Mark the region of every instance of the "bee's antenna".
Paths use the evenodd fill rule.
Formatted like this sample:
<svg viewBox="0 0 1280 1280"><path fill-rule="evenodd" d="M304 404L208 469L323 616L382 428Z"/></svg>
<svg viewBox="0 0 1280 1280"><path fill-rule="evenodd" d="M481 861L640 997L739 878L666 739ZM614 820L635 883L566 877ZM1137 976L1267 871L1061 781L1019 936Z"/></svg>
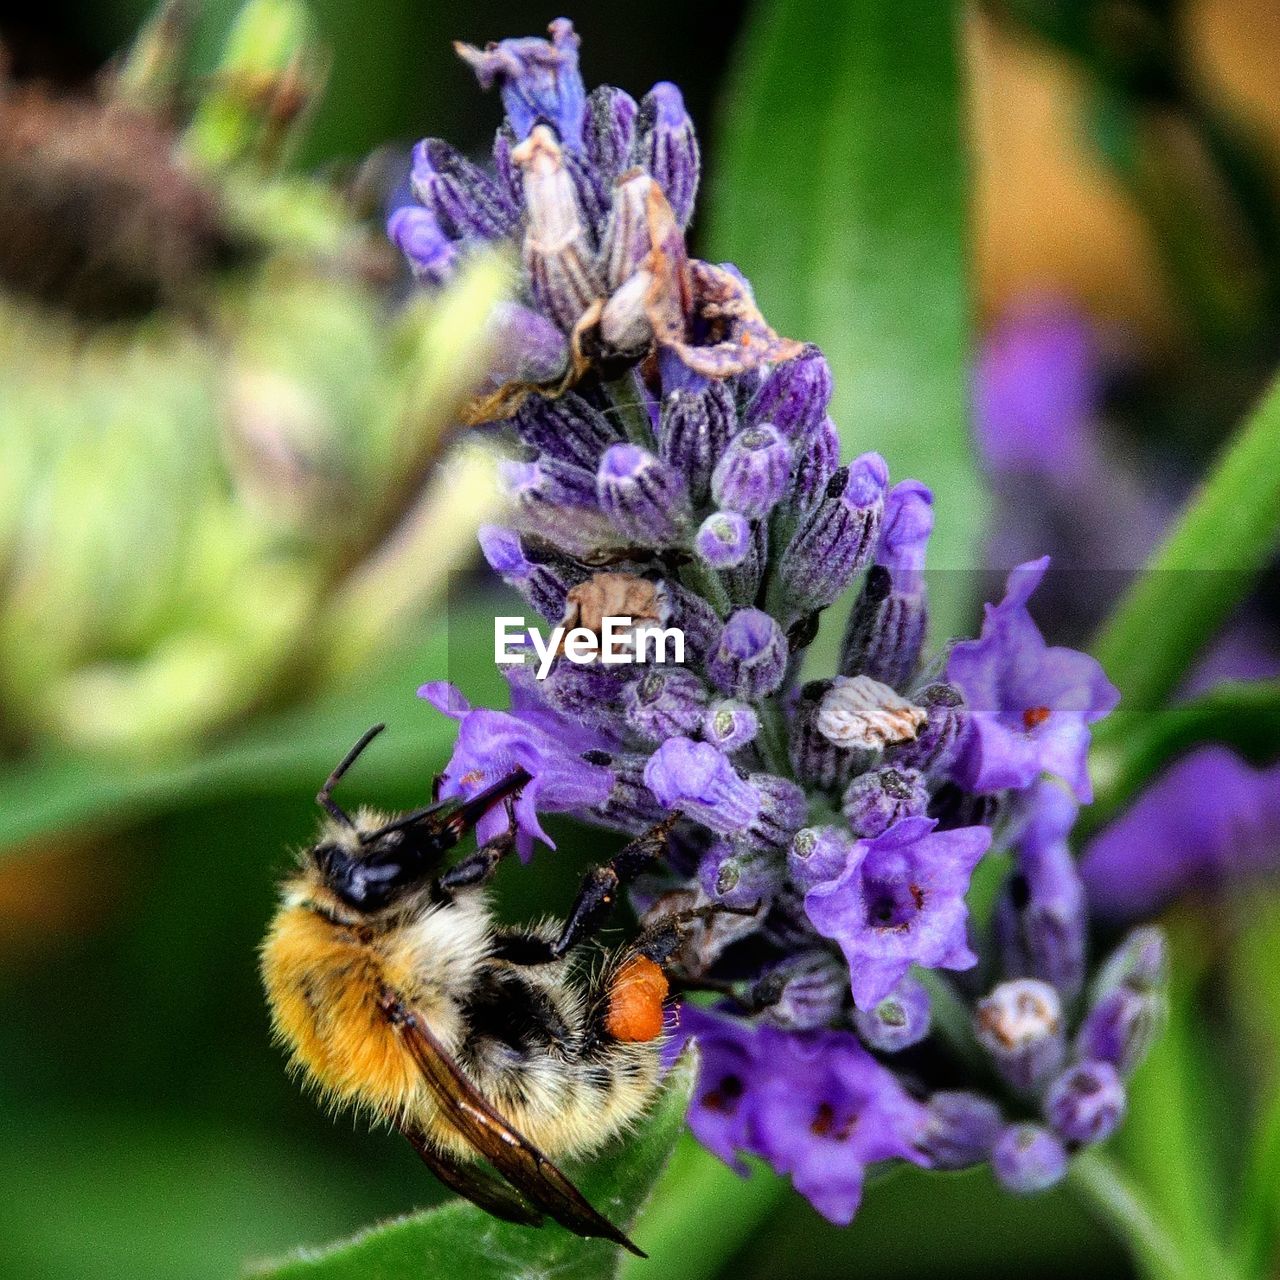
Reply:
<svg viewBox="0 0 1280 1280"><path fill-rule="evenodd" d="M333 770L317 794L316 801L322 807L334 818L349 828L354 829L353 821L332 798L332 790L374 738L386 728L384 722L373 726L362 735Z"/></svg>

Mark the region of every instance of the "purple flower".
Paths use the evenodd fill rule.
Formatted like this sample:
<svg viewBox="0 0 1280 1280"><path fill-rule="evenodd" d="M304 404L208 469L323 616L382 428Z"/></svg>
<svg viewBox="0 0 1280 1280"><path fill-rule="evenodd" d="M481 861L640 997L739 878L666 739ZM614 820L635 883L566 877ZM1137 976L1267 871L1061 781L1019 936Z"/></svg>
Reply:
<svg viewBox="0 0 1280 1280"><path fill-rule="evenodd" d="M1177 762L1140 795L1131 807L1087 846L1080 868L1095 912L1112 920L1131 920L1152 914L1188 890L1213 888L1280 867L1280 766L1255 770L1225 747L1208 745Z"/></svg>
<svg viewBox="0 0 1280 1280"><path fill-rule="evenodd" d="M739 775L726 756L708 743L695 742L685 737L671 737L657 748L645 769L644 783L667 809L678 809L719 834L733 834L746 828L760 814L761 796L750 783Z"/></svg>
<svg viewBox="0 0 1280 1280"><path fill-rule="evenodd" d="M818 933L837 940L849 964L853 998L859 1009L870 1009L891 991L914 963L926 968L966 969L978 962L966 939L967 909L964 900L972 871L991 843L991 830L981 826L937 832L934 819L919 817L902 820L880 837L856 842L841 876L808 890L804 908Z"/></svg>
<svg viewBox="0 0 1280 1280"><path fill-rule="evenodd" d="M524 861L531 856L535 838L554 849L555 845L538 821L538 813L577 810L604 802L613 787L614 777L609 769L584 762L579 753L592 745L592 739L574 733L572 723L564 721L556 735L511 713L472 707L461 693L447 682L430 682L417 691L438 710L460 722L454 750L444 775L441 797L472 796L521 766L532 778L521 791L514 804L517 827L517 850ZM476 839L483 842L503 832L507 820L502 806L485 815L476 828Z"/></svg>
<svg viewBox="0 0 1280 1280"><path fill-rule="evenodd" d="M1005 598L997 605L987 605L981 639L955 644L948 661L947 678L960 687L972 714L971 730L955 771L962 785L976 793L1026 788L1044 772L1063 778L1083 804L1093 798L1086 759L1090 736L1088 725L1111 712L1120 697L1094 658L1067 648L1048 646L1025 606L1048 567L1048 557L1018 567L1009 574Z"/></svg>
<svg viewBox="0 0 1280 1280"><path fill-rule="evenodd" d="M747 1149L750 1142L747 1088L756 1075L757 1030L752 1024L719 1016L686 1002L679 1010L679 1037L681 1042L696 1038L700 1059L699 1080L691 1101L688 1117L690 1129L701 1143L742 1176L746 1176L749 1170L738 1154Z"/></svg>
<svg viewBox="0 0 1280 1280"><path fill-rule="evenodd" d="M748 1115L753 1148L781 1173L789 1174L795 1187L826 1219L843 1226L851 1221L860 1203L866 1166L895 1157L923 1165L925 1161L917 1146L927 1119L926 1109L907 1094L894 1075L873 1058L847 1030L790 1034L765 1025L758 1034L757 1055L765 1070L751 1085L753 1102Z"/></svg>

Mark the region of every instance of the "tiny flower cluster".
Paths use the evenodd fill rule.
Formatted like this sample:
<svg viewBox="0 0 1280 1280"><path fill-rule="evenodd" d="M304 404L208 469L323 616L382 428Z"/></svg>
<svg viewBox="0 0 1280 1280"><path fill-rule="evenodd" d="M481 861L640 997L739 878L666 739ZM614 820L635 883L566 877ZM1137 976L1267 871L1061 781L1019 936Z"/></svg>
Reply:
<svg viewBox="0 0 1280 1280"><path fill-rule="evenodd" d="M557 662L540 682L527 664L507 668L510 710L473 709L449 684L425 685L421 694L460 725L442 794L472 795L518 766L531 775L514 808L522 857L547 838L538 815L564 811L605 829L636 834L677 813L665 864L635 884L635 903L648 917L704 906L674 963L684 988L718 993L716 1005L684 1003L678 1035L700 1041L703 1067L689 1122L703 1143L735 1165L744 1152L763 1156L834 1222L855 1214L867 1166L896 1159L943 1170L989 1161L1010 1190L1037 1191L1062 1177L1071 1151L1109 1135L1124 1111L1124 1083L1158 1023L1163 951L1157 934L1136 934L1089 986L1084 892L1066 841L1079 805L1091 799L1086 760L1091 726L1118 697L1093 659L1046 643L1027 608L1047 561L1014 570L1001 603L988 607L980 636L927 655L926 552L933 521L931 491L913 479L892 483L884 459L869 452L841 466L826 359L769 331L736 270L688 260L680 231L692 216L698 145L675 87L660 84L638 106L617 88L583 91L572 27L561 19L548 40L515 40L461 53L506 105L491 177L438 142L422 143L414 164L419 205L396 212L390 229L423 279L441 280L473 241L509 237L520 244L525 275L486 412L502 417L519 456L505 467L511 519L481 533L488 564L548 621L592 628L611 612L683 630L687 661L635 667ZM835 672L804 681L800 668L825 610L854 593ZM973 871L993 847L1014 854L996 910L978 919L967 904ZM968 1010L968 1046L951 1044L931 1015L937 1000ZM955 1087L975 1046L1004 1086ZM485 839L507 821L499 812L478 833Z"/></svg>

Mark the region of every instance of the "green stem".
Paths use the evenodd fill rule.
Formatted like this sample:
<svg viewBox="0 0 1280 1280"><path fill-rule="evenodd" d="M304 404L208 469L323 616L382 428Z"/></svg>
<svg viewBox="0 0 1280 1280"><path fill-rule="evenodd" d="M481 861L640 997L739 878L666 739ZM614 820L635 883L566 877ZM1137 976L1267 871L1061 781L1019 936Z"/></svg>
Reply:
<svg viewBox="0 0 1280 1280"><path fill-rule="evenodd" d="M654 444L654 433L638 380L633 372L627 372L620 377L604 383L604 388L610 400L618 422L629 442L651 450Z"/></svg>
<svg viewBox="0 0 1280 1280"><path fill-rule="evenodd" d="M731 598L718 572L695 557L679 568L679 576L683 585L712 604L720 618L727 618L733 607Z"/></svg>
<svg viewBox="0 0 1280 1280"><path fill-rule="evenodd" d="M1280 1219L1277 1213L1277 1175L1280 1170L1280 1088L1275 1088L1266 1103L1257 1126L1252 1157L1245 1174L1238 1215L1239 1231L1236 1247L1239 1271L1243 1276L1262 1280L1273 1273Z"/></svg>
<svg viewBox="0 0 1280 1280"><path fill-rule="evenodd" d="M1280 387L1274 384L1217 462L1201 489L1192 497L1177 524L1101 630L1093 651L1123 694L1127 711L1142 713L1158 708L1179 685L1189 666L1249 592L1280 540Z"/></svg>
<svg viewBox="0 0 1280 1280"><path fill-rule="evenodd" d="M1072 1162L1068 1183L1080 1197L1126 1246L1144 1275L1151 1280L1202 1280L1201 1274L1189 1259L1185 1258L1164 1224L1157 1218L1139 1190L1108 1156L1096 1150L1082 1152ZM1227 1273L1215 1272L1220 1278Z"/></svg>
<svg viewBox="0 0 1280 1280"><path fill-rule="evenodd" d="M791 778L792 772L787 745L787 732L784 715L775 697L761 699L756 705L760 723L760 731L757 744L767 769L778 777Z"/></svg>

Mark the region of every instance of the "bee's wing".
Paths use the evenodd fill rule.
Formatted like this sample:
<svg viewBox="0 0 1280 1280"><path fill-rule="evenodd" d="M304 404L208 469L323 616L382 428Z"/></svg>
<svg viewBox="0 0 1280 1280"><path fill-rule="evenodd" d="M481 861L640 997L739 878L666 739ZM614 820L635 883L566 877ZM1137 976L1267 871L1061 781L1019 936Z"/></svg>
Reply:
<svg viewBox="0 0 1280 1280"><path fill-rule="evenodd" d="M618 1228L596 1211L563 1173L493 1109L464 1076L420 1016L404 1010L393 1024L402 1036L442 1114L479 1154L483 1155L504 1179L534 1206L577 1235L609 1239L641 1257L646 1256Z"/></svg>
<svg viewBox="0 0 1280 1280"><path fill-rule="evenodd" d="M532 1206L513 1188L493 1177L478 1166L454 1158L432 1147L421 1131L401 1124L401 1131L427 1166L444 1185L495 1217L527 1226L540 1226L544 1219L543 1214Z"/></svg>

